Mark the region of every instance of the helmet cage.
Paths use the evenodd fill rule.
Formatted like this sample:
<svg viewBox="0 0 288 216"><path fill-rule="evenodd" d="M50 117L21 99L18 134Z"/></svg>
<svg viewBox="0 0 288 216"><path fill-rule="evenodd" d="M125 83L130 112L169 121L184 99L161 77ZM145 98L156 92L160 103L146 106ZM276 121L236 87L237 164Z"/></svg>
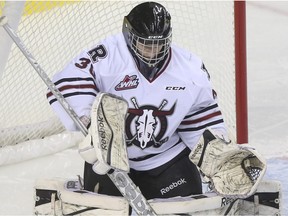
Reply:
<svg viewBox="0 0 288 216"><path fill-rule="evenodd" d="M164 59L167 54L168 54L172 39L172 32L170 31L167 37L159 36L148 36L148 38L146 38L138 36L131 31L129 31L128 35L129 33L128 39L130 43L130 47L138 58L149 66L152 67L156 66L160 61Z"/></svg>

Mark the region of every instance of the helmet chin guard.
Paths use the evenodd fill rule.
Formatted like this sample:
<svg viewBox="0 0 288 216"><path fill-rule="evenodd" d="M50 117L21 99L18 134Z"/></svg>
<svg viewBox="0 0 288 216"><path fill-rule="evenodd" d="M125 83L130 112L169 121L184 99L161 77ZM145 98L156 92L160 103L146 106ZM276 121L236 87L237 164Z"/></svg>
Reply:
<svg viewBox="0 0 288 216"><path fill-rule="evenodd" d="M124 17L123 28L123 33L127 44L130 48L133 55L146 64L150 67L154 67L165 58L169 51L172 39L172 30L170 22L171 20L170 14L168 12L163 6L157 3L153 2L146 2L135 6L128 15Z"/></svg>

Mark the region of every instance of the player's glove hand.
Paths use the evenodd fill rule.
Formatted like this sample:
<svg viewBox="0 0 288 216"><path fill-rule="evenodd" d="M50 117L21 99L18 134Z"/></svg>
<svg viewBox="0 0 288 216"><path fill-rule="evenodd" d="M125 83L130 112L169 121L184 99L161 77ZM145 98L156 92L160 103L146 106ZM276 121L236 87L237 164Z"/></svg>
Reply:
<svg viewBox="0 0 288 216"><path fill-rule="evenodd" d="M255 193L258 185L264 176L266 169L266 163L263 157L258 154L255 149L247 145L240 145L229 142L229 143L213 134L210 130L205 130L199 142L190 153L189 157L192 162L198 166L203 174L208 177L212 184L212 188L216 191L215 192L222 196L236 198L245 198L250 196Z"/></svg>
<svg viewBox="0 0 288 216"><path fill-rule="evenodd" d="M92 138L90 131L89 129L89 133L85 138L79 145L78 151L80 155L87 163L92 164L93 164L92 168L94 172L100 175L104 175L112 168L107 164L102 162L102 163L98 160L95 149L93 145Z"/></svg>
<svg viewBox="0 0 288 216"><path fill-rule="evenodd" d="M89 133L79 146L79 153L88 163L93 164L93 169L97 174L104 175L111 169L117 169L128 172L129 170L129 166L126 146L125 137L125 119L128 108L128 103L123 99L115 95L104 93L99 93L94 102L91 111L91 125L89 129Z"/></svg>

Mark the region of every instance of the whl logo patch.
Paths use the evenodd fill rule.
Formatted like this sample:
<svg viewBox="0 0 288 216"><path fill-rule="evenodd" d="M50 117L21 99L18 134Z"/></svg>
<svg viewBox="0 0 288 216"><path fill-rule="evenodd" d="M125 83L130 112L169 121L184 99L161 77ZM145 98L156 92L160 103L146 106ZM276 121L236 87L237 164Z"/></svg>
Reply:
<svg viewBox="0 0 288 216"><path fill-rule="evenodd" d="M139 83L139 78L138 80L137 75L134 75L130 76L126 75L122 81L118 84L115 86L115 90L118 91L130 89L137 88L137 87Z"/></svg>

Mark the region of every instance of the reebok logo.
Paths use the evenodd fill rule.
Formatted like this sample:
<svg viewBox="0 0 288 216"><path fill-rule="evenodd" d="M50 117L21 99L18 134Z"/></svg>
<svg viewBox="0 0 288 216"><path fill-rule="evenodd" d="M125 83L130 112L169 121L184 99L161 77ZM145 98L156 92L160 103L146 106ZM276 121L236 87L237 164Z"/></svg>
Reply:
<svg viewBox="0 0 288 216"><path fill-rule="evenodd" d="M192 155L191 154L190 158L193 159L195 158L198 153L199 155L199 153L202 149L203 148L203 144L202 143L198 143L198 144Z"/></svg>
<svg viewBox="0 0 288 216"><path fill-rule="evenodd" d="M129 89L137 88L138 84L139 84L139 80L136 75L128 76L127 74L122 81L118 84L115 86L115 90L118 91Z"/></svg>
<svg viewBox="0 0 288 216"><path fill-rule="evenodd" d="M98 116L98 128L100 141L101 147L104 150L108 150L108 142L105 140L107 139L106 135L104 122L104 118L100 116Z"/></svg>
<svg viewBox="0 0 288 216"><path fill-rule="evenodd" d="M162 188L160 191L162 195L169 192L171 190L172 190L177 187L185 183L187 183L185 179L186 178L182 178L180 179L176 182L173 182L167 187Z"/></svg>

